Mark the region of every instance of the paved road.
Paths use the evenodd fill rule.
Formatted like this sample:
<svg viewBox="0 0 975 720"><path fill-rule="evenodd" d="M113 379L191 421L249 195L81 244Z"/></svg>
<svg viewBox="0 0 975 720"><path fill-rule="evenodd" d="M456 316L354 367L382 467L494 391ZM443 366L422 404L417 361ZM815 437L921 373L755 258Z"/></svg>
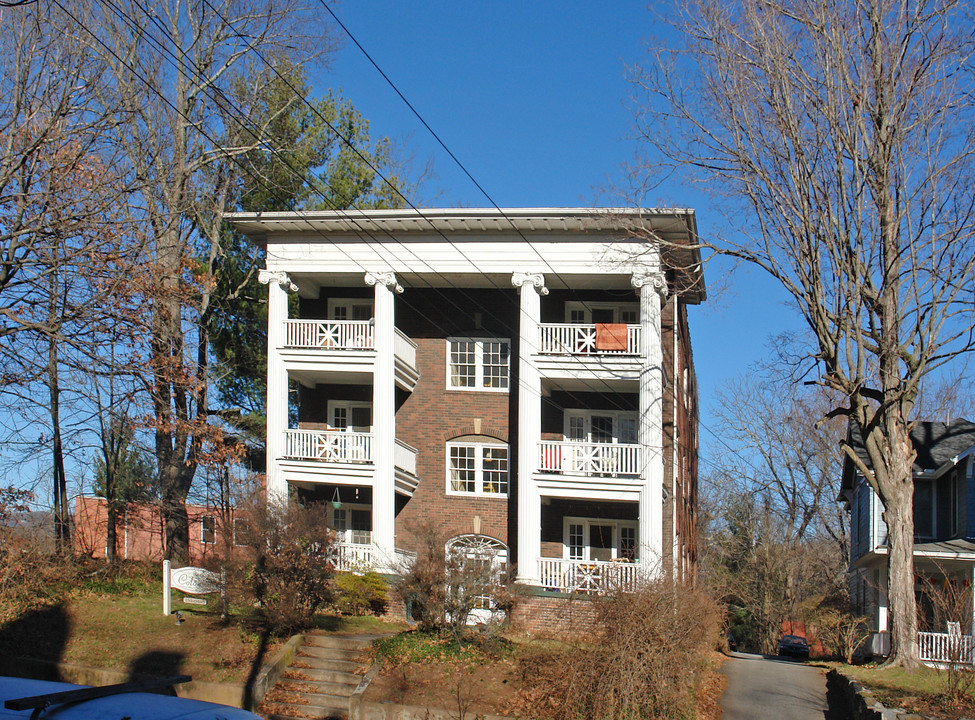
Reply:
<svg viewBox="0 0 975 720"><path fill-rule="evenodd" d="M827 709L825 677L819 669L797 662L765 656L742 653L735 653L722 665L722 673L728 677L728 686L721 700L721 705L724 710L723 720L830 720L836 716Z"/></svg>

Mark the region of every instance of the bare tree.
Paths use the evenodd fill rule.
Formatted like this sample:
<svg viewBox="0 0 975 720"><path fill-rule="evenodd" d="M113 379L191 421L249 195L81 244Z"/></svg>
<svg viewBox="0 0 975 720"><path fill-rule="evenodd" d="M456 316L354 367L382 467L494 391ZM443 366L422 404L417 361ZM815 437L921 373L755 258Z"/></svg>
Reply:
<svg viewBox="0 0 975 720"><path fill-rule="evenodd" d="M266 130L276 113L287 111L288 104L261 116L263 125L254 125L262 88L275 77L274 64L294 67L331 49L323 23L296 0L274 3L257 0L202 0L153 3L127 0L102 5L98 22L86 30L90 42L101 49L113 85L110 103L121 101L124 121L116 126L116 143L127 151L126 168L139 189L138 201L130 212L146 231L145 286L151 302L147 385L154 417L155 452L166 521L166 556L185 560L188 550L188 521L184 504L199 465L224 449L220 424L211 422L209 403L210 334L218 262L229 238L222 225L222 213L232 206L241 174L240 158L269 142Z"/></svg>
<svg viewBox="0 0 975 720"><path fill-rule="evenodd" d="M636 118L642 137L655 154L646 167L644 191L679 168L723 194L729 207L729 232L707 246L763 267L792 295L814 338L809 354L820 382L844 399L831 415L846 415L860 428L869 465L847 447L846 452L880 498L888 528L892 663L913 666L919 662L913 581L912 448L908 431L922 378L973 348L971 286L975 261L973 230L970 44L968 5L954 0L924 0L920 2L815 0L801 4L777 0L690 0L679 17L679 48L658 51L632 77L644 103Z"/></svg>

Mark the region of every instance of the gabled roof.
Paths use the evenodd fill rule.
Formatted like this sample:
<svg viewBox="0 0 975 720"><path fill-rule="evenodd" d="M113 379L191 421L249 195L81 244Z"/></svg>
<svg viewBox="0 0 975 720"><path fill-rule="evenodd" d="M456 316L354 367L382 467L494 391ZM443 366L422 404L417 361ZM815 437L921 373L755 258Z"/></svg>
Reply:
<svg viewBox="0 0 975 720"><path fill-rule="evenodd" d="M922 421L916 422L910 433L911 440L917 454L913 467L914 474L919 475L936 471L966 452L975 448L975 424L963 418L959 418L949 423ZM855 449L859 458L870 467L870 461L863 446L859 427L852 421L849 426L848 441ZM844 463L842 490L852 489L856 471L852 461L848 457Z"/></svg>

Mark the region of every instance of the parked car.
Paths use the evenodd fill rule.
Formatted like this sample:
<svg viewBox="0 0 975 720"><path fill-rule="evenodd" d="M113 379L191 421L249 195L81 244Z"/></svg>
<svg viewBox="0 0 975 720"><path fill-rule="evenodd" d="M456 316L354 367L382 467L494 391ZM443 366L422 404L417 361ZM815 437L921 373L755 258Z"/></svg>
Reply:
<svg viewBox="0 0 975 720"><path fill-rule="evenodd" d="M66 683L0 676L0 720L21 720L53 718L60 720L100 720L124 718L131 720L261 720L259 716L241 709L215 703L176 697L171 685L189 680L185 675L158 681L138 682L100 687L91 687ZM174 694L164 695L146 691L167 688Z"/></svg>
<svg viewBox="0 0 975 720"><path fill-rule="evenodd" d="M727 640L729 649L731 652L737 651L738 647L737 641L733 634L729 632L727 636Z"/></svg>
<svg viewBox="0 0 975 720"><path fill-rule="evenodd" d="M805 638L795 635L783 635L778 644L778 655L805 659L809 659L809 647Z"/></svg>

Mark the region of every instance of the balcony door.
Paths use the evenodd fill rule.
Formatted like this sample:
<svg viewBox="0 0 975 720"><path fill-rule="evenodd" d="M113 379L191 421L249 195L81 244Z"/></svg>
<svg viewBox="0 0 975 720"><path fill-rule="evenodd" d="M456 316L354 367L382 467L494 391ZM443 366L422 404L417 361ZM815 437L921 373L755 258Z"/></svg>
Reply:
<svg viewBox="0 0 975 720"><path fill-rule="evenodd" d="M330 429L349 432L368 433L372 431L372 412L371 403L350 401L328 401L328 423Z"/></svg>
<svg viewBox="0 0 975 720"><path fill-rule="evenodd" d="M345 299L339 298L328 300L328 319L333 320L340 320L367 321L373 318L373 304L371 300L361 299Z"/></svg>
<svg viewBox="0 0 975 720"><path fill-rule="evenodd" d="M620 304L595 302L584 303L578 302L567 302L566 307L566 322L576 324L616 323L639 324L639 305L635 303L624 303Z"/></svg>
<svg viewBox="0 0 975 720"><path fill-rule="evenodd" d="M636 553L636 538L637 528L635 522L589 518L566 518L564 529L564 555L566 559L587 562L634 561Z"/></svg>
<svg viewBox="0 0 975 720"><path fill-rule="evenodd" d="M332 527L336 533L336 540L341 543L359 545L371 545L371 533L372 527L371 509L367 506L357 506L346 504L342 504L341 508L331 509L332 519Z"/></svg>
<svg viewBox="0 0 975 720"><path fill-rule="evenodd" d="M624 411L566 410L564 435L568 440L587 443L618 444L637 444L637 413Z"/></svg>

